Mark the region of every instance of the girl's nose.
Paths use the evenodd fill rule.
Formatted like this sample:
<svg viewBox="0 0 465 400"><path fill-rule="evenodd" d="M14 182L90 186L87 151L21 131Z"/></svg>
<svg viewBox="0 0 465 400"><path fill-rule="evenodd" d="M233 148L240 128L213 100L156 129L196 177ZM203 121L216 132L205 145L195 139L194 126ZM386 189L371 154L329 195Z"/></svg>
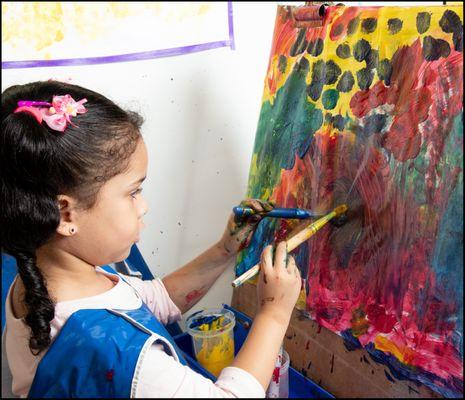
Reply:
<svg viewBox="0 0 465 400"><path fill-rule="evenodd" d="M147 201L143 198L142 197L142 202L140 210L140 218L141 218L147 214L148 210L148 205Z"/></svg>

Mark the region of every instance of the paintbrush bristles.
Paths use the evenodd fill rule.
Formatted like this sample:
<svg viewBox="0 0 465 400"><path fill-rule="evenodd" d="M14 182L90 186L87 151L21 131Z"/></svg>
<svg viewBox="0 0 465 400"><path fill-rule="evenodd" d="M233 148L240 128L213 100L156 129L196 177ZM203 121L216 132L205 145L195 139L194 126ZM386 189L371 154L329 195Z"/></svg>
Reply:
<svg viewBox="0 0 465 400"><path fill-rule="evenodd" d="M344 213L348 210L348 208L346 204L342 204L334 209L334 211L336 214L336 216L339 216Z"/></svg>
<svg viewBox="0 0 465 400"><path fill-rule="evenodd" d="M287 250L292 251L307 240L330 221L331 219L344 213L347 211L347 205L343 204L334 209L334 210L325 216L319 219L293 236L287 240ZM237 278L232 282L232 287L237 287L241 285L248 280L258 274L260 269L260 265L258 264L253 267Z"/></svg>

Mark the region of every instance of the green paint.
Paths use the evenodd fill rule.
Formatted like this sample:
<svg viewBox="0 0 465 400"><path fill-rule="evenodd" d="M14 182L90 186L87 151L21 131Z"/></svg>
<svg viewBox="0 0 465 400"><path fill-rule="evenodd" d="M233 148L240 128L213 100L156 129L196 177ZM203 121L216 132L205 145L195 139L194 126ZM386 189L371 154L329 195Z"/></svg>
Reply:
<svg viewBox="0 0 465 400"><path fill-rule="evenodd" d="M334 109L336 105L339 98L339 93L337 90L333 89L329 89L324 92L323 93L322 98L322 102L325 109L329 110Z"/></svg>
<svg viewBox="0 0 465 400"><path fill-rule="evenodd" d="M281 169L291 169L294 165L296 154L301 156L309 146L314 134L321 126L323 122L323 112L307 101L305 79L308 72L308 62L302 62L296 65L283 86L277 91L273 105L268 102L263 103L259 119L254 149L254 154L257 154L257 169L255 174L251 168L251 174L249 178L249 185L248 196L252 198L263 198L267 189L272 190L279 182L281 175Z"/></svg>

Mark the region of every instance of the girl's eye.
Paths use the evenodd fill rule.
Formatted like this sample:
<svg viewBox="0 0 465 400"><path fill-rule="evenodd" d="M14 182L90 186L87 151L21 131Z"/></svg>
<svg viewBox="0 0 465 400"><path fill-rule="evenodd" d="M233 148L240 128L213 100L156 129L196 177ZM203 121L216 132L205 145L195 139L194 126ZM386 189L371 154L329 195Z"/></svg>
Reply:
<svg viewBox="0 0 465 400"><path fill-rule="evenodd" d="M131 197L135 198L138 194L142 192L142 188L139 188L130 194L131 196Z"/></svg>

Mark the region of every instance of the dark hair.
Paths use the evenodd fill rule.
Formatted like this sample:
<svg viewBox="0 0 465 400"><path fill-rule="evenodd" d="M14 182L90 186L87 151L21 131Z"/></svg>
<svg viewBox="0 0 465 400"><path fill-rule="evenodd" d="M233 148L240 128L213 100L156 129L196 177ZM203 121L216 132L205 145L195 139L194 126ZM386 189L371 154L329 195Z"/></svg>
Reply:
<svg viewBox="0 0 465 400"><path fill-rule="evenodd" d="M25 321L31 330L29 346L33 354L38 354L50 345L50 322L54 317L54 303L49 295L44 277L36 264L36 249L52 238L60 222L60 215L56 195L65 194L73 196L84 209L92 208L96 201L99 189L108 179L128 169L130 155L134 152L141 134L139 130L143 119L136 113L123 110L104 96L79 86L55 81L41 81L10 87L2 93L1 109L2 127L0 143L0 157L2 165L1 179L2 185L0 201L2 205L1 228L2 250L16 258L19 274L26 290L24 301L27 311ZM45 101L51 102L54 95L70 94L76 101L86 98L86 113L71 118L76 127L68 124L64 132L51 130L45 122L41 124L28 112L13 113L19 100Z"/></svg>

